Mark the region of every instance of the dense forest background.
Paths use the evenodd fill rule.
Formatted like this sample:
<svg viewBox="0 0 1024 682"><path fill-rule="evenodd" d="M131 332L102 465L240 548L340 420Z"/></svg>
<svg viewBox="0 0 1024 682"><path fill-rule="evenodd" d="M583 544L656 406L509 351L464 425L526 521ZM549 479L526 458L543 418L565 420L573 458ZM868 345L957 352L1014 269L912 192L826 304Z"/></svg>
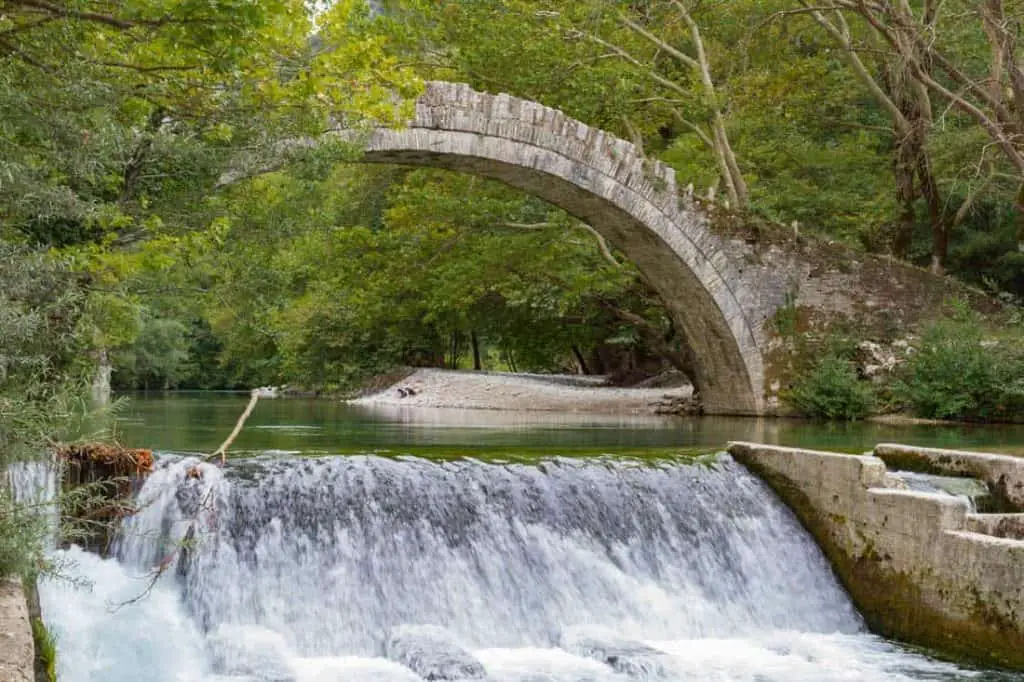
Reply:
<svg viewBox="0 0 1024 682"><path fill-rule="evenodd" d="M284 168L225 188L216 181L235 159L270 154L281 140L322 132L338 121L355 128L400 124L426 78L468 82L477 89L532 98L628 139L673 167L703 200L751 217L956 276L1011 302L1024 296L1024 76L1019 57L1021 3L1001 0L899 0L887 3L787 0L399 0L373 3L345 0L314 7L297 0L4 0L0 7L0 236L9 254L7 311L56 328L76 363L27 341L19 366L32 383L109 357L119 388L221 388L284 383L314 390L345 390L368 376L404 364L544 371L613 372L624 378L682 364L682 349L662 305L630 264L581 223L544 203L492 182L440 171L358 165L358 151L338 144L293 153ZM23 254L47 254L46 286L17 297Z"/></svg>

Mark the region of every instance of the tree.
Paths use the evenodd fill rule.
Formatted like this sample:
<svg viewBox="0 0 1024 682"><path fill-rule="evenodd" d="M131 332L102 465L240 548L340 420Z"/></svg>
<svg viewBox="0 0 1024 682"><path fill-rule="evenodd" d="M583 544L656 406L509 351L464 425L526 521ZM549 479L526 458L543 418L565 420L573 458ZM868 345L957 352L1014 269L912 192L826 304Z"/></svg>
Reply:
<svg viewBox="0 0 1024 682"><path fill-rule="evenodd" d="M217 225L216 179L239 153L271 154L281 139L321 132L340 119L352 125L391 123L408 114L403 98L416 93L418 79L382 54L377 39L357 33L369 10L360 2L338 2L322 14L319 33L302 0L273 0L269 2L169 0L124 3L11 0L0 17L0 237L63 249L89 284L85 320L92 325L93 355L101 360L119 347L133 344L143 306L131 289L162 248L164 258L177 250L172 241Z"/></svg>
<svg viewBox="0 0 1024 682"><path fill-rule="evenodd" d="M1020 189L1014 206L1020 216L1024 191L1024 145L1019 134L1022 120L1019 113L1024 91L1024 73L1017 55L1017 19L1006 11L1002 0L948 3L924 1L918 8L905 0L891 3L867 3L854 0L832 0L824 5L801 3L840 43L859 78L891 113L901 143L896 169L904 198L908 195L905 167L914 159L921 194L926 198L933 232L932 269L940 273L948 251L948 232L965 219L981 192L1004 171L999 165L1007 165ZM980 145L974 155L979 180L954 212L939 197L925 149L925 138L932 119L931 97L938 98L979 126L990 140L988 145ZM879 46L889 52L889 79L894 96L886 95L863 66L857 51L879 51ZM860 19L875 41L868 45L858 45L853 42L845 15ZM994 164L988 155L990 147L1000 150L1005 164Z"/></svg>

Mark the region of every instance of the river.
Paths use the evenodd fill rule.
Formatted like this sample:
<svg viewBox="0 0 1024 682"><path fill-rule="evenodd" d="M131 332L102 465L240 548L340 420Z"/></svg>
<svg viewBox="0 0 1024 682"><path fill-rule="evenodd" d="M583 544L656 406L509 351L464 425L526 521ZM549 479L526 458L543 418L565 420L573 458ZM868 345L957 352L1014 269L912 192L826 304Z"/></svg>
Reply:
<svg viewBox="0 0 1024 682"><path fill-rule="evenodd" d="M40 587L44 616L57 637L61 682L314 682L473 679L514 682L689 681L1024 680L1024 676L959 667L870 635L815 544L791 514L762 483L724 455L713 462L691 455L719 450L727 440L756 440L858 452L886 439L940 446L1016 449L1024 442L1023 428L903 427L728 419L625 418L588 415L359 408L323 401L261 401L236 446L241 456L222 470L188 455L213 450L231 429L246 400L238 395L186 394L135 399L121 411L120 434L125 443L159 450L157 469L137 493L140 511L123 529L111 560L73 548L56 553L91 590L49 580Z"/></svg>
<svg viewBox="0 0 1024 682"><path fill-rule="evenodd" d="M896 441L925 446L998 450L1024 454L1024 425L926 425L904 426L864 422L822 422L788 419L642 417L573 413L354 406L327 400L261 400L232 449L249 453L275 450L317 454L341 454L377 451L424 454L491 454L509 452L561 454L662 450L714 451L722 449L728 440L742 440L852 452L870 450L876 443ZM178 452L212 452L232 429L248 398L240 393L183 392L168 394L134 394L120 414L119 435L126 445Z"/></svg>

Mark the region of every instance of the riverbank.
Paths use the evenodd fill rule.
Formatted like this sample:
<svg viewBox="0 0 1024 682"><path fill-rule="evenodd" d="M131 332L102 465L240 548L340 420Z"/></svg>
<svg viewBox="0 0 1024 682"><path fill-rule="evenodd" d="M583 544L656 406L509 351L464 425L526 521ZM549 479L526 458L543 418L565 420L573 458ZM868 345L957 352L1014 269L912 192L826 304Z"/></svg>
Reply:
<svg viewBox="0 0 1024 682"><path fill-rule="evenodd" d="M430 369L420 369L379 392L348 401L358 405L392 405L396 406L498 410L551 411L633 414L655 414L692 397L692 386L666 388L623 388L607 386L603 377L571 375L547 375L476 372Z"/></svg>
<svg viewBox="0 0 1024 682"><path fill-rule="evenodd" d="M0 579L0 682L30 682L34 675L34 646L25 595L20 580Z"/></svg>

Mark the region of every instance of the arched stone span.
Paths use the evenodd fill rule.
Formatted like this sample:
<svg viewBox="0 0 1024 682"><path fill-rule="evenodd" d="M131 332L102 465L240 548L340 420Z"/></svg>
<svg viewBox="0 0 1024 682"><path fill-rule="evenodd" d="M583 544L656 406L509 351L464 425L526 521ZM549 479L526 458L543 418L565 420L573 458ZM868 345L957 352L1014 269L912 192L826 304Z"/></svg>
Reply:
<svg viewBox="0 0 1024 682"><path fill-rule="evenodd" d="M591 226L630 258L662 296L694 358L694 380L707 412L722 414L759 414L765 411L764 363L761 348L761 298L741 275L744 265L720 238L711 232L706 215L686 197L679 194L673 169L644 157L631 144L535 102L509 96L480 93L463 84L431 82L417 102L415 116L407 128L374 130L367 143L364 161L447 168L499 180L560 207Z"/></svg>

